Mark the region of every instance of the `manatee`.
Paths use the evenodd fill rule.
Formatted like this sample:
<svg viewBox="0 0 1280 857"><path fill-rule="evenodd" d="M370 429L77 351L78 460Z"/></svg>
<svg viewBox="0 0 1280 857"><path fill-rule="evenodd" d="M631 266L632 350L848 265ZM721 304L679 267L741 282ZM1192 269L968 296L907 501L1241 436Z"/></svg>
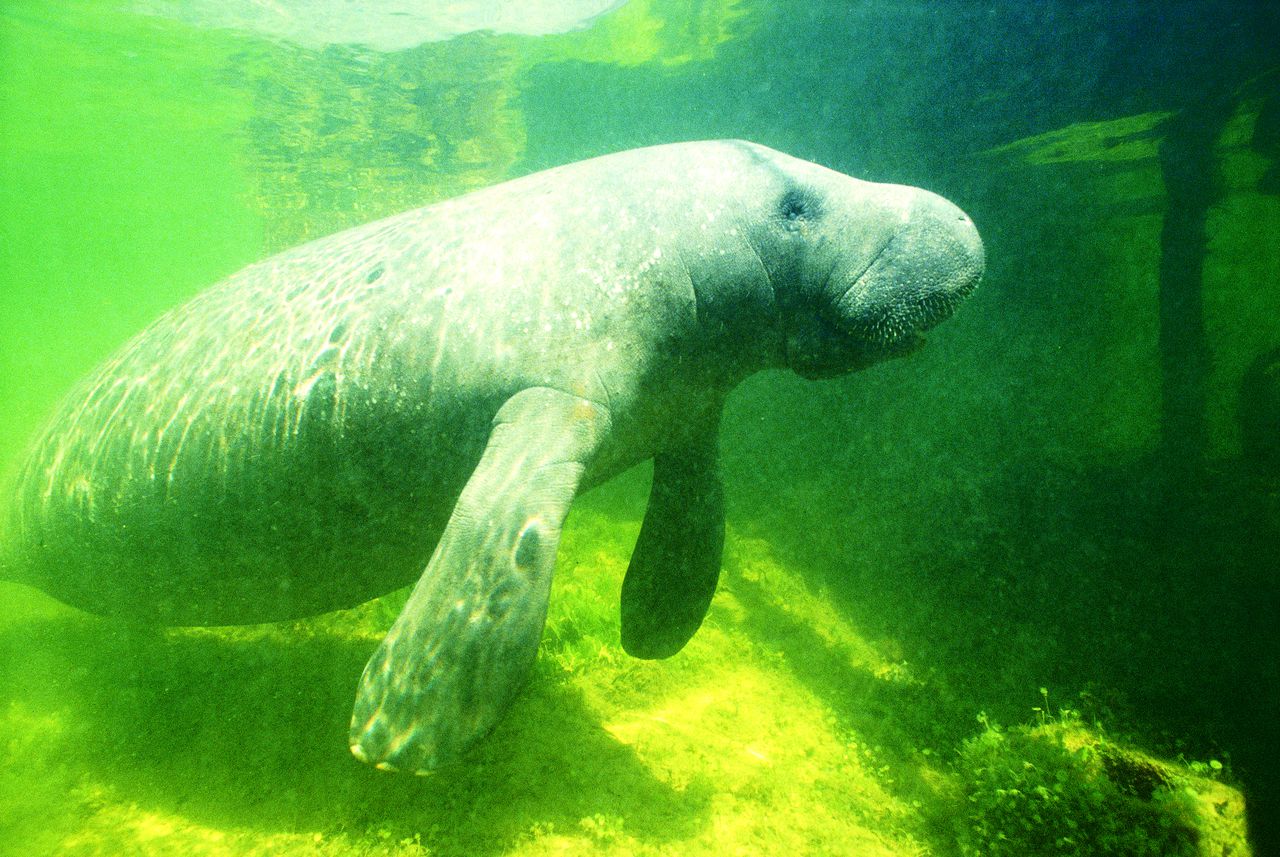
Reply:
<svg viewBox="0 0 1280 857"><path fill-rule="evenodd" d="M538 648L562 523L575 496L646 459L653 459L652 492L621 592L621 643L631 656L660 659L678 652L701 624L716 586L725 531L717 446L719 416L728 391L753 372L785 366L807 379L834 377L909 352L976 287L985 257L974 224L955 205L923 189L865 182L745 141L676 143L626 151L540 172L326 237L249 266L159 318L86 379L60 406L19 472L6 538L5 573L87 612L164 625L225 625L285 620L348 607L415 583L407 603L363 670L350 725L353 755L385 769L424 772L456 759L491 730L522 685Z"/></svg>

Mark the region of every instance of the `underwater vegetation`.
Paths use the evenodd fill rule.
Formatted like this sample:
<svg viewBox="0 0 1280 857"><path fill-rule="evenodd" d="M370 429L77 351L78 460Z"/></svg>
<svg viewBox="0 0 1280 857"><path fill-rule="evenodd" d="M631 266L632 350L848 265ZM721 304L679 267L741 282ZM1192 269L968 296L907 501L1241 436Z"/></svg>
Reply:
<svg viewBox="0 0 1280 857"><path fill-rule="evenodd" d="M868 639L762 540L731 531L723 587L702 630L678 658L661 664L630 659L617 647L614 600L640 519L617 518L620 497L604 488L571 515L535 676L505 722L463 763L422 778L388 776L360 765L345 752L346 705L363 660L403 602L404 593L310 621L232 629L178 629L139 636L12 587L2 591L12 608L1 627L0 852L29 855L349 855L809 853L856 855L1245 854L1242 798L1207 761L1195 769L1124 749L1078 717L1025 710L1027 725L1003 730L975 720L962 691L941 675L906 661L890 642Z"/></svg>
<svg viewBox="0 0 1280 857"><path fill-rule="evenodd" d="M1084 726L1075 712L1065 711L1058 720L1040 716L1038 725L1004 730L984 719L984 731L963 743L956 768L968 806L961 816L958 840L962 854L995 857L1030 855L1131 855L1135 857L1211 857L1250 853L1245 837L1244 800L1238 792L1207 776L1224 770L1220 761L1170 764L1123 746Z"/></svg>

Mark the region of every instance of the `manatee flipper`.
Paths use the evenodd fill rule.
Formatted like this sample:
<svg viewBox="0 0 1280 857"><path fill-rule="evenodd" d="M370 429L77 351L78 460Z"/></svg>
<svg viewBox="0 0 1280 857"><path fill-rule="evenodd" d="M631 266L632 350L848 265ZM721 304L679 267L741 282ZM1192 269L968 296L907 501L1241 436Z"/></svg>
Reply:
<svg viewBox="0 0 1280 857"><path fill-rule="evenodd" d="M591 454L609 432L608 411L590 401L546 388L530 388L515 395L498 410L485 452L461 494L432 557L403 610L365 668L355 702L350 735L352 753L385 769L424 771L449 762L490 731L518 691L534 659L544 623L554 561L563 522Z"/></svg>
<svg viewBox="0 0 1280 857"><path fill-rule="evenodd" d="M722 487L718 470L717 426L711 426L690 446L656 455L648 506L621 591L621 639L625 652L639 658L664 658L677 653L700 627L715 591L721 564L725 525Z"/></svg>

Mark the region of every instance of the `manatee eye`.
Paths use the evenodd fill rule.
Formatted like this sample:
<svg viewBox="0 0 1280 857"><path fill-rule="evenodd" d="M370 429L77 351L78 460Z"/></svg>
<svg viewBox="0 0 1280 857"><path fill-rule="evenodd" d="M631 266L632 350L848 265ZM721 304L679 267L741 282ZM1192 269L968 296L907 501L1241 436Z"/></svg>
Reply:
<svg viewBox="0 0 1280 857"><path fill-rule="evenodd" d="M804 222L813 220L820 215L820 204L818 195L808 188L797 186L788 188L781 196L777 204L777 216L784 227L790 230L797 229Z"/></svg>

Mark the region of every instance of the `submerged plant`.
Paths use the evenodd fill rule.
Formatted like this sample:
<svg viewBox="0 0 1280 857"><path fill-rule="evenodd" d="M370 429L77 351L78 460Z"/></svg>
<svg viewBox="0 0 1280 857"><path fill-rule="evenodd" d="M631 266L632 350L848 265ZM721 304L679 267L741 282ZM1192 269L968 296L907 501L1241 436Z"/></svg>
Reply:
<svg viewBox="0 0 1280 857"><path fill-rule="evenodd" d="M1037 712L1037 725L1002 730L982 717L983 731L963 744L957 765L966 802L957 833L961 852L968 857L1022 857L1032 855L1122 855L1126 857L1167 857L1249 853L1244 839L1243 804L1238 793L1219 783L1194 775L1194 767L1170 765L1097 736L1068 711L1053 719L1047 714L1047 706ZM1203 766L1214 773L1222 766Z"/></svg>

